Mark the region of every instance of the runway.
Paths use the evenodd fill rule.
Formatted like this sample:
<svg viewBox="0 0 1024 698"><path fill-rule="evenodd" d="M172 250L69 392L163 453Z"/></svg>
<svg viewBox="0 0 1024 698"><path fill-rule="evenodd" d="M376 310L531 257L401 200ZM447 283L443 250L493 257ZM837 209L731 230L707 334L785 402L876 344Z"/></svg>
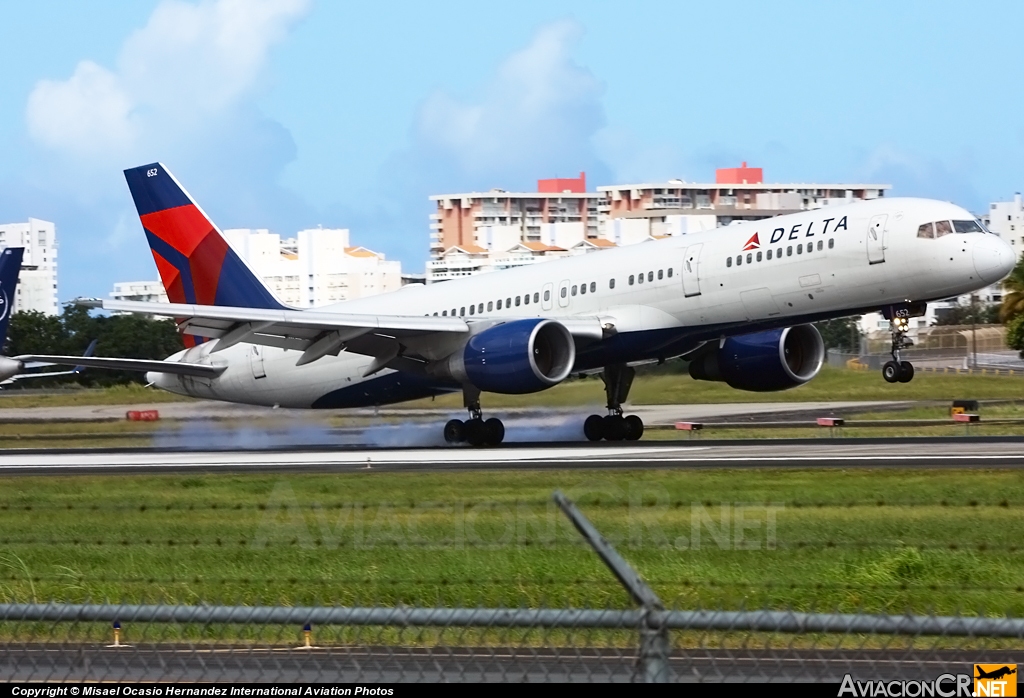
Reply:
<svg viewBox="0 0 1024 698"><path fill-rule="evenodd" d="M643 442L630 445L608 443L555 445L545 444L521 444L489 449L458 447L393 449L356 447L328 449L209 450L123 449L99 450L8 450L0 453L0 475L65 475L95 473L269 472L418 472L496 470L727 468L1014 468L1024 467L1024 439L1017 437L940 437L895 439L807 439L716 442Z"/></svg>

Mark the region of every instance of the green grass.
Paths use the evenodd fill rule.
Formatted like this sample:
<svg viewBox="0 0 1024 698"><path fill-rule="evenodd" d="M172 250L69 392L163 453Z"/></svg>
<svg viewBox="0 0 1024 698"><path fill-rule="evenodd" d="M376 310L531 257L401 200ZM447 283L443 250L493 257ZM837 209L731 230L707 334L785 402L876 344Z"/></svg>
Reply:
<svg viewBox="0 0 1024 698"><path fill-rule="evenodd" d="M818 376L807 384L787 391L762 393L735 390L722 383L692 380L687 374L665 375L639 375L634 383L629 401L636 405L753 402L896 400L1003 399L1024 397L1024 380L1018 377L927 374L919 373L910 384L887 384L876 371L856 371L824 366ZM70 388L45 394L21 394L15 390L0 392L0 407L30 407L129 404L186 401L191 399L139 385L130 385L99 389ZM597 376L579 380L571 380L544 392L528 395L484 394L484 407L507 407L600 405L604 403L603 384ZM408 407L462 408L461 394L452 394L402 404Z"/></svg>
<svg viewBox="0 0 1024 698"><path fill-rule="evenodd" d="M10 477L0 482L0 600L178 600L183 602L574 606L629 607L625 593L550 501L552 489L565 490L670 606L685 607L836 609L847 611L1024 613L1024 479L1012 471L725 470L624 472L361 473L312 475L83 476L68 478ZM752 526L737 545L737 511ZM769 505L775 513L774 546L768 545ZM701 532L699 550L693 544L694 520Z"/></svg>
<svg viewBox="0 0 1024 698"><path fill-rule="evenodd" d="M154 388L148 388L139 384L129 384L96 389L89 389L74 385L43 392L24 391L16 389L0 391L0 409L7 408L57 407L84 405L110 405L156 403L190 401L194 399L185 397Z"/></svg>

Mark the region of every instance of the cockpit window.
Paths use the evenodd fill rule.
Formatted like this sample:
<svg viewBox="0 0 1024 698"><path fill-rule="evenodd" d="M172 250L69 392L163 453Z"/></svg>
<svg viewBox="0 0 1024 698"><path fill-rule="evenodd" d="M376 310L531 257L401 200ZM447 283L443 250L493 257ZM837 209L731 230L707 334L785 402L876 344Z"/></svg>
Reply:
<svg viewBox="0 0 1024 698"><path fill-rule="evenodd" d="M918 229L917 238L926 238L930 239L935 237L934 224L932 223L921 224Z"/></svg>
<svg viewBox="0 0 1024 698"><path fill-rule="evenodd" d="M973 220L953 220L953 226L956 233L981 233L986 232L977 221L972 219Z"/></svg>
<svg viewBox="0 0 1024 698"><path fill-rule="evenodd" d="M944 220L942 221L938 221L935 223L936 229L936 237L941 237L952 233L952 228L948 220Z"/></svg>

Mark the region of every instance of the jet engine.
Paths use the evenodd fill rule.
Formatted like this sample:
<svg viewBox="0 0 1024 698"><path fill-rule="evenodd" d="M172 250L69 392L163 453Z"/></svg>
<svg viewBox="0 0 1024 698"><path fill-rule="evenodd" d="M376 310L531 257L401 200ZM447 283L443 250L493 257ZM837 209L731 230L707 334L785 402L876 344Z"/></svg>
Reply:
<svg viewBox="0 0 1024 698"><path fill-rule="evenodd" d="M24 365L19 361L5 357L0 357L0 381L6 380L20 373L24 370Z"/></svg>
<svg viewBox="0 0 1024 698"><path fill-rule="evenodd" d="M572 336L565 326L553 320L537 318L520 320L496 325L470 338L464 348L431 366L428 370L434 375L464 383L469 383L483 391L510 394L520 394L536 392L552 387L567 378L575 362L575 346Z"/></svg>
<svg viewBox="0 0 1024 698"><path fill-rule="evenodd" d="M802 385L819 373L825 354L824 344L818 330L811 325L800 325L788 328L755 333L728 338L721 345L699 353L689 366L690 376L698 380L723 381L735 389L758 392L778 391Z"/></svg>

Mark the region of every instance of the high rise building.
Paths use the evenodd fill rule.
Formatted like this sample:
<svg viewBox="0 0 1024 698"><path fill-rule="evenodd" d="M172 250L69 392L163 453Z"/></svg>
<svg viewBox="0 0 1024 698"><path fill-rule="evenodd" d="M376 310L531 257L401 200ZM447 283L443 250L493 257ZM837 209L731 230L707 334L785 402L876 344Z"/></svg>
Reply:
<svg viewBox="0 0 1024 698"><path fill-rule="evenodd" d="M21 247L25 248L18 286L12 312L25 311L36 311L51 315L59 314L57 267L58 248L54 223L29 217L28 222L0 224L0 249L8 247Z"/></svg>

